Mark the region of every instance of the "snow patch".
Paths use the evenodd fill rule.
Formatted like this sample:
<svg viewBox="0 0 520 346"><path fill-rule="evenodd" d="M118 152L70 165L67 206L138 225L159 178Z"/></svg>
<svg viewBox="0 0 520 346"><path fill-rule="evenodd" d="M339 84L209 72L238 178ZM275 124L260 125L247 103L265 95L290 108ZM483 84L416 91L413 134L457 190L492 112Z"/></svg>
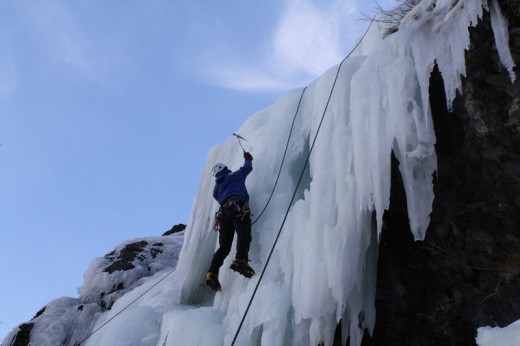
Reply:
<svg viewBox="0 0 520 346"><path fill-rule="evenodd" d="M518 346L520 342L520 319L519 321L514 322L508 326L502 328L498 327L484 327L478 328L477 333L476 342L478 346L494 346L498 345L503 346Z"/></svg>

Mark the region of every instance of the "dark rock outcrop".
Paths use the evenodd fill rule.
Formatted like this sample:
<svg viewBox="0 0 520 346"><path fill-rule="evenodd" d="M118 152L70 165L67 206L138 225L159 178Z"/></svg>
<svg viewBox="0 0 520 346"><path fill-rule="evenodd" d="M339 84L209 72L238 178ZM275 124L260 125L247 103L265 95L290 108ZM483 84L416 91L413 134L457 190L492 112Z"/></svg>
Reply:
<svg viewBox="0 0 520 346"><path fill-rule="evenodd" d="M11 346L29 346L30 344L30 334L34 326L34 323L24 323L19 326L19 331L15 336L12 341L12 342Z"/></svg>
<svg viewBox="0 0 520 346"><path fill-rule="evenodd" d="M470 29L472 45L466 56L467 76L464 80L462 94L456 98L452 114L447 111L441 74L435 71L431 74L430 95L437 139L438 169L434 187L435 197L430 225L424 241L415 242L409 229L403 184L394 161L390 210L386 213L380 244L376 306L377 314L373 338L365 336L363 345L433 345L474 345L477 328L484 326L505 326L520 318L520 184L520 82L512 84L498 57L488 13L476 27ZM509 23L510 45L515 63L520 66L520 1L499 1L502 11ZM520 78L520 70L517 66L515 73Z"/></svg>
<svg viewBox="0 0 520 346"><path fill-rule="evenodd" d="M187 226L188 225L182 224L178 224L173 226L172 227L172 228L164 233L163 236L165 236L180 232L185 230Z"/></svg>
<svg viewBox="0 0 520 346"><path fill-rule="evenodd" d="M149 243L143 240L141 241L127 244L118 252L114 251L106 255L105 258L110 261L111 261L110 265L103 270L105 272L112 273L116 271L124 271L129 270L135 268L134 261L143 257L142 253L145 248Z"/></svg>
<svg viewBox="0 0 520 346"><path fill-rule="evenodd" d="M94 260L85 276L85 283L80 289L80 297L83 302L99 304L104 309L110 309L115 301L132 289L141 284L143 278L150 276L163 269L170 267L175 267L182 242L176 239L182 239L177 231L177 236L166 236L154 237L126 242L118 246L114 250L103 257Z"/></svg>

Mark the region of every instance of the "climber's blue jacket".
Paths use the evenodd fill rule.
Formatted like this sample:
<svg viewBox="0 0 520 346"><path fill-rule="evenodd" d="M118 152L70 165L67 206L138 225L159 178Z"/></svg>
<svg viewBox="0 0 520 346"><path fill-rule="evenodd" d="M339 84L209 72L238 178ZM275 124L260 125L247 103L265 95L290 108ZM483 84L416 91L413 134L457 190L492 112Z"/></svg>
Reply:
<svg viewBox="0 0 520 346"><path fill-rule="evenodd" d="M249 201L249 196L245 184L246 177L252 170L252 160L246 158L244 164L238 171L233 172L226 168L216 175L216 183L213 192L213 196L218 202L221 205L227 201L231 197L239 197Z"/></svg>

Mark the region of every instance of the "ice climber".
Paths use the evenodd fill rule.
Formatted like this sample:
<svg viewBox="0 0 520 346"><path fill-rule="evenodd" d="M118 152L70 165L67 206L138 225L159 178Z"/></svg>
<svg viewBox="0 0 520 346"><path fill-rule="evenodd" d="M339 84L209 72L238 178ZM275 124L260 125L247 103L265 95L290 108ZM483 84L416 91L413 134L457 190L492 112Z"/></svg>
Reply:
<svg viewBox="0 0 520 346"><path fill-rule="evenodd" d="M218 201L220 208L216 216L216 228L219 232L219 249L214 253L210 267L206 275L206 284L216 291L222 290L218 277L219 269L230 252L235 231L237 234L236 256L229 268L249 278L256 274L253 269L249 266L248 254L252 237L251 236L251 222L249 204L249 196L245 185L245 181L248 175L252 170L252 162L253 158L251 154L244 151L244 157L245 161L243 166L235 172L230 171L224 164L218 163L211 170L212 175L215 176L216 180L213 192L213 197Z"/></svg>

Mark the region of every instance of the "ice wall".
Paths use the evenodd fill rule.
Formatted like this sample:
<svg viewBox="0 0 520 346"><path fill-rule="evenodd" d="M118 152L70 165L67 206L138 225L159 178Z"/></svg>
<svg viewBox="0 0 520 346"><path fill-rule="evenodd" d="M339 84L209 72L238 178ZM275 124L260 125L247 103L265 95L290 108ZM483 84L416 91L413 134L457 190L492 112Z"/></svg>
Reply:
<svg viewBox="0 0 520 346"><path fill-rule="evenodd" d="M287 211L288 215L276 248L237 340L237 345L331 345L338 321L342 320L344 342L349 335L351 345L360 345L364 329L372 330L375 319L374 306L378 236L381 230L383 211L389 207L391 151L398 159L406 192L411 229L416 239L423 239L427 228L433 200L432 177L436 169L435 138L431 116L428 91L429 77L435 62L443 75L449 107L461 85L460 76L465 74L464 52L469 46L468 26L474 25L487 5L483 0L424 0L403 19L398 32L374 45L374 39L353 57L334 67L308 86L304 93L277 188L265 213L253 227L253 241L250 253L251 264L260 274ZM217 234L212 231L212 220L218 204L212 198L213 179L209 173L215 162L224 162L233 170L239 168L243 161L241 151L232 138L212 149L208 155L176 272L118 317L117 324L99 332L86 344L95 345L131 344L136 345L230 345L260 275L248 280L227 269L234 254L230 255L219 273L223 291L216 294L204 286L204 277L217 243ZM297 105L303 89L290 91L269 107L253 115L237 132L248 139L247 148L254 156L254 169L247 181L253 213L260 211L269 198L278 171ZM117 314L146 288L140 288L133 293L118 300L109 314L100 320L98 324ZM504 20L494 20L496 33L508 32ZM309 156L309 161L300 186L295 186ZM146 320L145 328L136 331L132 326ZM507 58L508 48L502 43L501 51ZM325 117L319 134L317 130L324 111ZM292 194L296 189L296 198L289 209Z"/></svg>
<svg viewBox="0 0 520 346"><path fill-rule="evenodd" d="M484 327L478 328L478 333L476 337L476 342L478 346L493 346L497 345L506 346L513 346L518 345L520 338L520 319L503 328L497 327Z"/></svg>

